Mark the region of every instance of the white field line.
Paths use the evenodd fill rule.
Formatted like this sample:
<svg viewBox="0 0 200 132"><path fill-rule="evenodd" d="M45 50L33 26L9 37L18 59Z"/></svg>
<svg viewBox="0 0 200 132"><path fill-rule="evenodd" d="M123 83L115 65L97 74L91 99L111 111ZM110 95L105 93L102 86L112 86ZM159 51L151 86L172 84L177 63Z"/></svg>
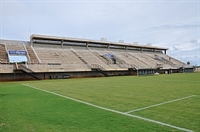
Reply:
<svg viewBox="0 0 200 132"><path fill-rule="evenodd" d="M133 110L132 110L124 113L128 113L126 114L130 113L143 110L154 107L166 104L170 103L175 102L186 99L196 96L197 95L190 95L192 96L188 96L181 98L180 98L173 100L160 103L153 105L152 105L145 107Z"/></svg>
<svg viewBox="0 0 200 132"><path fill-rule="evenodd" d="M142 117L139 116L126 113L111 109L100 106L87 102L80 100L70 97L56 93L42 89L32 86L28 84L21 84L28 87L33 88L37 90L41 91L55 95L68 99L72 100L73 101L88 105L89 106L90 106L104 110L119 114L135 118L150 122L155 123L160 125L169 127L179 130L187 132L193 132L195 131L184 128L180 127L165 123L150 119Z"/></svg>

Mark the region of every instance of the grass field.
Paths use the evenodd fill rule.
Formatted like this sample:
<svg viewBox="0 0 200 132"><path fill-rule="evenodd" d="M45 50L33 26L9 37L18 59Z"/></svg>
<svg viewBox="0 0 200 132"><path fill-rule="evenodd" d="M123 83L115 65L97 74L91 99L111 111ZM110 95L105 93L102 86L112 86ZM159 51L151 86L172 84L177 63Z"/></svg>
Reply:
<svg viewBox="0 0 200 132"><path fill-rule="evenodd" d="M42 132L58 132L62 131L77 132L88 131L113 132L153 131L151 132L159 131L200 131L200 73L183 73L181 74L160 75L150 76L128 76L97 78L84 78L59 80L30 81L2 83L0 85L0 131L5 132L15 132L20 131L25 132L29 131Z"/></svg>

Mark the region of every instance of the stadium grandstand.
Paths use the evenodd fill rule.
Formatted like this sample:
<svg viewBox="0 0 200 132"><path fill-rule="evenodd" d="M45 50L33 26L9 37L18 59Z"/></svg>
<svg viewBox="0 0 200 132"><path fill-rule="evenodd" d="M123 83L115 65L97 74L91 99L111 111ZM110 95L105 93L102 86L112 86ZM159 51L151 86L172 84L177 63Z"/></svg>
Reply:
<svg viewBox="0 0 200 132"><path fill-rule="evenodd" d="M194 72L194 67L186 64L172 57L167 55L167 48L157 47L149 45L140 45L136 43L132 44L121 42L111 42L103 40L98 41L96 40L83 39L63 37L32 34L29 41L0 40L0 81L29 80L35 79L39 80L46 79L57 79L75 77L85 77L108 76L133 75L145 75L158 73L161 74L180 73L187 72Z"/></svg>

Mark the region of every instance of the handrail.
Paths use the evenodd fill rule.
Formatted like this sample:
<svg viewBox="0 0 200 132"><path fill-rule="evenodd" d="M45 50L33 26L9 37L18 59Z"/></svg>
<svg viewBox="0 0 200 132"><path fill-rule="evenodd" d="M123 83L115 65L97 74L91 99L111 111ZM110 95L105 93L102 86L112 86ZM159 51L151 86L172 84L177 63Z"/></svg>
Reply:
<svg viewBox="0 0 200 132"><path fill-rule="evenodd" d="M28 52L28 51L24 43L22 43L25 50L26 50L29 62L31 60L29 55Z"/></svg>
<svg viewBox="0 0 200 132"><path fill-rule="evenodd" d="M5 45L6 52L8 57L8 62L10 62L9 54L7 48L7 44L5 42L4 46Z"/></svg>
<svg viewBox="0 0 200 132"><path fill-rule="evenodd" d="M18 71L18 65L15 61L15 66Z"/></svg>
<svg viewBox="0 0 200 132"><path fill-rule="evenodd" d="M97 64L91 64L92 68L98 68L102 70L105 70L101 65Z"/></svg>
<svg viewBox="0 0 200 132"><path fill-rule="evenodd" d="M32 46L31 44L31 48L36 56L37 60L38 58L39 63L41 63L41 61L38 56L36 52L35 51L35 50Z"/></svg>

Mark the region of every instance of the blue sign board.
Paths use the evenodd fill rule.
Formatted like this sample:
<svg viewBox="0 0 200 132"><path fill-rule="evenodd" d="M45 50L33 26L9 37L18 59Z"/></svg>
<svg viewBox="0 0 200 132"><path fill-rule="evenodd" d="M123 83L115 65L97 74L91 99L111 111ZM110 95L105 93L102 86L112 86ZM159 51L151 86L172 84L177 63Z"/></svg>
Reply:
<svg viewBox="0 0 200 132"><path fill-rule="evenodd" d="M106 57L110 58L114 58L114 55L112 54L105 54Z"/></svg>
<svg viewBox="0 0 200 132"><path fill-rule="evenodd" d="M9 50L9 52L8 50L9 54L20 55L26 55L28 53L26 51L14 50Z"/></svg>

